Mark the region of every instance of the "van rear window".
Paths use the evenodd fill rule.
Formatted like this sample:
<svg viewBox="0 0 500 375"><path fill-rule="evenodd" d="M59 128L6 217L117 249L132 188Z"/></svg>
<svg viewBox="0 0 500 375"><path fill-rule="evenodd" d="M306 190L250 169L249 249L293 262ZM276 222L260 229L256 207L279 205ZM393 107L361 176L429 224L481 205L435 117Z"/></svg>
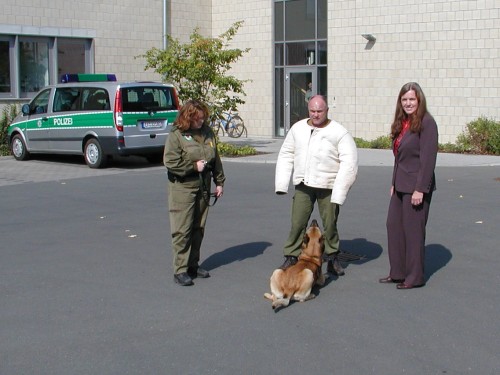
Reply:
<svg viewBox="0 0 500 375"><path fill-rule="evenodd" d="M177 109L174 97L173 89L169 87L132 87L128 88L122 88L122 103L124 112L156 111L175 110Z"/></svg>

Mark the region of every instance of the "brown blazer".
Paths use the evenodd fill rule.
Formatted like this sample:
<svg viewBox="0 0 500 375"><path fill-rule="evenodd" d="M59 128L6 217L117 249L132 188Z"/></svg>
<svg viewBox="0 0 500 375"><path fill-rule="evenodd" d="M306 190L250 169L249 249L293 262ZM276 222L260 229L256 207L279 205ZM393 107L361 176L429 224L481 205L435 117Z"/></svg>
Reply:
<svg viewBox="0 0 500 375"><path fill-rule="evenodd" d="M438 134L437 125L433 117L428 112L423 116L422 125L420 134L407 131L402 138L400 143L398 152L395 158L392 183L396 191L404 193L412 193L416 191L427 193L431 192L436 189L434 171L436 162L438 147Z"/></svg>

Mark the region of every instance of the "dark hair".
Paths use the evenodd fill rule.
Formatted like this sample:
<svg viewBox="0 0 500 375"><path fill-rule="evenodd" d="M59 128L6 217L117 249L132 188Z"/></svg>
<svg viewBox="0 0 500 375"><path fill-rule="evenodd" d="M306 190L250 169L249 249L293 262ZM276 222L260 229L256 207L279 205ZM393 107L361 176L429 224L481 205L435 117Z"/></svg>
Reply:
<svg viewBox="0 0 500 375"><path fill-rule="evenodd" d="M201 111L204 115L205 121L204 126L208 122L209 114L208 107L203 102L196 100L192 99L185 102L181 108L174 123L180 131L187 131L191 126L193 119L199 115L197 114Z"/></svg>
<svg viewBox="0 0 500 375"><path fill-rule="evenodd" d="M419 84L415 82L409 82L402 86L398 96L394 118L391 128L391 136L393 140L399 135L402 129L402 122L408 118L410 121L410 131L416 133L420 133L421 130L422 120L427 111L426 98ZM418 102L418 107L416 112L409 117L404 110L401 101L402 96L410 91L414 91Z"/></svg>

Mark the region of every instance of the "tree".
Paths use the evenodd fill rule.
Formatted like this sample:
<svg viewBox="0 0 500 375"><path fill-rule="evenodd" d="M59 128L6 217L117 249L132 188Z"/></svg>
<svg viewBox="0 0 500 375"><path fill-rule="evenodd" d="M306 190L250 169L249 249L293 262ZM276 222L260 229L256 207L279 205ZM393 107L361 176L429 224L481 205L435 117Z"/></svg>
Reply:
<svg viewBox="0 0 500 375"><path fill-rule="evenodd" d="M213 118L219 116L223 111L236 110L239 104L245 103L242 97L246 96L243 87L248 80L240 80L228 74L232 64L242 57L249 49L229 49L229 44L244 21L237 21L226 31L215 38L205 38L199 32L197 27L190 36L190 42L182 45L179 40L168 36L168 47L164 49L152 48L143 55L147 62L145 69L153 69L162 76L164 81L168 81L177 87L180 100L197 99L205 102L210 108Z"/></svg>

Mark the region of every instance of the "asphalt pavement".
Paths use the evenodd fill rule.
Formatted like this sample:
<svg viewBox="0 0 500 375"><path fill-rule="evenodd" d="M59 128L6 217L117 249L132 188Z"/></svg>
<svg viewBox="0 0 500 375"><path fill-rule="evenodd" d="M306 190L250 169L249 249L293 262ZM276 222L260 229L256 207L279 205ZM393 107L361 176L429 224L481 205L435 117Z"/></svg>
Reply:
<svg viewBox="0 0 500 375"><path fill-rule="evenodd" d="M227 178L224 195L210 211L201 261L213 276L208 279L196 279L193 287L182 287L173 283L165 172L162 165L151 165L141 158L125 158L114 161L108 169L94 170L87 167L81 157L38 157L22 163L10 157L0 157L0 374L305 374L407 374L411 375L464 374L496 375L500 373L499 292L498 222L500 175L500 157L439 154L437 170L437 190L433 198L427 232L425 288L404 291L376 282L388 272L385 225L392 160L389 150L359 150L360 164L358 178L340 212L339 228L342 251L361 256L362 260L346 263L346 276L332 277L311 302L295 303L275 314L263 294L269 290L269 276L282 261L282 245L288 233L292 192L282 197L274 194L274 165L282 139L243 138L226 141L253 145L259 152L257 156L223 159Z"/></svg>

